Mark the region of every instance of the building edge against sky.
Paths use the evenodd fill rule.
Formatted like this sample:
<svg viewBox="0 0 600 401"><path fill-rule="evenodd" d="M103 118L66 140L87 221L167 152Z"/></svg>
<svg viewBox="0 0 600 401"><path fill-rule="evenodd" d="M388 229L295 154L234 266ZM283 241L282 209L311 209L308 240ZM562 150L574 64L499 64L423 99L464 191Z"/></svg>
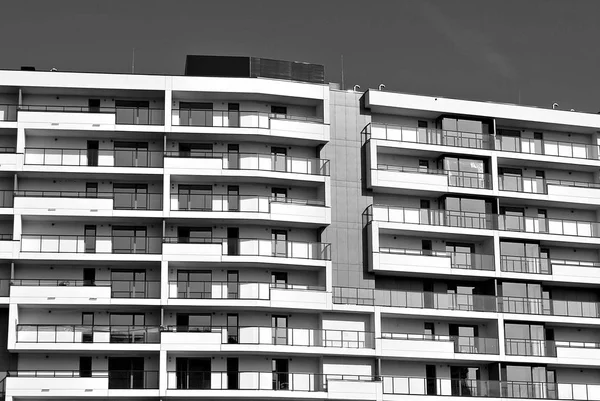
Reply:
<svg viewBox="0 0 600 401"><path fill-rule="evenodd" d="M261 59L189 57L185 76L164 76L0 70L0 258L0 313L5 329L0 332L0 370L9 372L1 387L7 400L95 398L262 398L390 400L427 396L584 400L600 400L600 298L600 214L600 115L494 103L421 96L371 89L361 93L326 84L321 66Z"/></svg>

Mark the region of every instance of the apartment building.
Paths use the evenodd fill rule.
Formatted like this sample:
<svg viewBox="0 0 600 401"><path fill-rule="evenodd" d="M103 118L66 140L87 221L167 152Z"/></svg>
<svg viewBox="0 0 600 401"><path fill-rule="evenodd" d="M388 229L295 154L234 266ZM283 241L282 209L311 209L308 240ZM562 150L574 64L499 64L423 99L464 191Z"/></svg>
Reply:
<svg viewBox="0 0 600 401"><path fill-rule="evenodd" d="M6 400L251 398L389 401L427 396L584 400L600 400L599 216L600 171L598 134L600 115L519 106L409 95L378 90L346 91L325 82L322 66L261 59L189 56L184 76L16 71L0 71L0 325L0 370L7 371L0 388Z"/></svg>

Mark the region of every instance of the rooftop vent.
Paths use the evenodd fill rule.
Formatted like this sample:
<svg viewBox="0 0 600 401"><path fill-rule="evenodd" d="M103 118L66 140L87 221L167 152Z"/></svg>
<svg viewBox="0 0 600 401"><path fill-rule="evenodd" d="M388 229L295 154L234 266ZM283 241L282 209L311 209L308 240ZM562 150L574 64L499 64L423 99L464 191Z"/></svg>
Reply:
<svg viewBox="0 0 600 401"><path fill-rule="evenodd" d="M24 71L34 71L36 70L35 67L31 66L21 66L21 70Z"/></svg>

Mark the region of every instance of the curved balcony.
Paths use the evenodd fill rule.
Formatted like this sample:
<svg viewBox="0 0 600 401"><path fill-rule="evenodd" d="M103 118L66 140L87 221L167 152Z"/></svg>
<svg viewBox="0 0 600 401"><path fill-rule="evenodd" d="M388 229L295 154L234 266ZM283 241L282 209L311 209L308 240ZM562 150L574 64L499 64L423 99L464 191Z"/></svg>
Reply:
<svg viewBox="0 0 600 401"><path fill-rule="evenodd" d="M295 347L329 348L342 349L346 352L350 349L375 349L374 332L347 330L320 329L306 328L281 328L254 326L224 327L214 326L206 327L184 326L168 326L162 336L162 343L174 345L179 349L196 349L204 345L208 347L219 346L221 351L232 350L256 350L256 348L246 348L242 345L257 345L264 346L265 351L277 351L286 352L286 347L290 346ZM314 350L314 352L325 352L322 350Z"/></svg>
<svg viewBox="0 0 600 401"><path fill-rule="evenodd" d="M425 356L438 359L441 358L455 359L457 354L476 354L499 355L499 342L497 338L439 335L382 332L381 345L382 354L389 356L411 358L415 357L419 358Z"/></svg>
<svg viewBox="0 0 600 401"><path fill-rule="evenodd" d="M73 166L82 167L88 167L96 169L104 167L143 168L163 168L163 151L106 149L93 150L83 149L53 148L39 148L25 147L24 164L27 166L38 166L69 167ZM83 171L81 170L67 169L70 171Z"/></svg>
<svg viewBox="0 0 600 401"><path fill-rule="evenodd" d="M320 265L331 260L330 247L328 243L252 238L240 238L236 239L220 238L196 238L164 237L163 254L167 260L180 261L190 260L195 261L201 260L215 262L219 261L253 263L289 263L312 264L316 263Z"/></svg>
<svg viewBox="0 0 600 401"><path fill-rule="evenodd" d="M160 193L137 193L115 192L92 192L70 191L48 191L26 190L14 191L15 202L18 209L65 209L71 211L74 209L115 210L133 210L162 211L162 205L163 195ZM69 203L65 204L65 198L69 199Z"/></svg>
<svg viewBox="0 0 600 401"><path fill-rule="evenodd" d="M10 297L21 303L69 304L86 303L114 303L116 299L160 299L160 280L93 280L61 279L11 279L10 284Z"/></svg>
<svg viewBox="0 0 600 401"><path fill-rule="evenodd" d="M372 186L377 186L414 189L415 184L427 185L427 188L433 191L448 192L448 188L453 187L477 189L491 189L491 175L486 173L467 172L447 170L441 170L421 167L378 164L376 169L371 169L371 178Z"/></svg>
<svg viewBox="0 0 600 401"><path fill-rule="evenodd" d="M165 168L172 169L172 174L218 176L230 176L234 177L245 176L255 178L260 175L269 178L290 178L306 180L314 180L318 177L329 176L330 161L324 159L277 155L269 153L255 153L193 152L169 151L164 153L165 159Z"/></svg>
<svg viewBox="0 0 600 401"><path fill-rule="evenodd" d="M40 344L44 343L63 344L85 343L100 344L156 344L160 343L160 326L131 326L109 325L45 325L17 324L16 329L16 343L31 343Z"/></svg>
<svg viewBox="0 0 600 401"><path fill-rule="evenodd" d="M493 149L493 137L489 134L426 128L409 127L405 126L388 124L374 123L370 123L365 126L362 133L366 140L375 139L422 144L458 147L477 149Z"/></svg>
<svg viewBox="0 0 600 401"><path fill-rule="evenodd" d="M330 223L330 210L326 207L324 201L316 200L289 198L278 198L270 196L252 195L185 194L171 193L171 211L193 212L194 213L171 214L172 217L187 216L199 218L204 217L240 219L262 219L272 221L283 221L300 223L325 224Z"/></svg>
<svg viewBox="0 0 600 401"><path fill-rule="evenodd" d="M599 152L599 146L590 144L539 139L515 137L498 135L495 141L495 149L500 151L507 152L523 153L534 155L550 156L566 158L598 160Z"/></svg>

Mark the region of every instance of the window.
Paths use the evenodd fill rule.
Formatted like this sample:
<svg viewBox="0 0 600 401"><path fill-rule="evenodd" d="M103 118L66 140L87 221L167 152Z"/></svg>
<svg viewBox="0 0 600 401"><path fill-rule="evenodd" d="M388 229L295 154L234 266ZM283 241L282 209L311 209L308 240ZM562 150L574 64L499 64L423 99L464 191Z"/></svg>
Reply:
<svg viewBox="0 0 600 401"><path fill-rule="evenodd" d="M113 226L112 230L113 242L113 253L145 253L149 252L148 245L147 228L144 226Z"/></svg>
<svg viewBox="0 0 600 401"><path fill-rule="evenodd" d="M428 169L429 165L429 161L428 160L424 160L420 159L419 162L419 168L426 169Z"/></svg>
<svg viewBox="0 0 600 401"><path fill-rule="evenodd" d="M212 328L211 321L212 323L212 316L209 314L186 314L178 313L176 317L176 321L177 331L184 332L211 332Z"/></svg>
<svg viewBox="0 0 600 401"><path fill-rule="evenodd" d="M116 167L150 167L150 154L148 150L148 142L114 142L114 155L115 159L114 162Z"/></svg>
<svg viewBox="0 0 600 401"><path fill-rule="evenodd" d="M211 156L213 152L213 144L209 143L179 143L179 157L202 157Z"/></svg>
<svg viewBox="0 0 600 401"><path fill-rule="evenodd" d="M418 128L428 128L428 122L423 120L418 120Z"/></svg>
<svg viewBox="0 0 600 401"><path fill-rule="evenodd" d="M178 227L178 243L211 243L212 239L212 228L208 227Z"/></svg>
<svg viewBox="0 0 600 401"><path fill-rule="evenodd" d="M177 298L196 299L207 299L212 298L212 275L211 271L181 270L177 270Z"/></svg>
<svg viewBox="0 0 600 401"><path fill-rule="evenodd" d="M146 298L148 294L146 290L146 271L142 269L111 269L112 297L117 298Z"/></svg>
<svg viewBox="0 0 600 401"><path fill-rule="evenodd" d="M146 210L149 208L148 200L148 184L128 184L124 183L120 184L115 183L113 186L114 196L114 209L123 209Z"/></svg>
<svg viewBox="0 0 600 401"><path fill-rule="evenodd" d="M287 197L287 189L285 188L281 188L273 187L272 190L272 200L275 201L285 201Z"/></svg>
<svg viewBox="0 0 600 401"><path fill-rule="evenodd" d="M145 334L144 330L141 330L145 324L145 318L144 314L130 313L132 314L122 313L110 313L110 343L141 343L145 342Z"/></svg>
<svg viewBox="0 0 600 401"><path fill-rule="evenodd" d="M116 124L148 124L151 122L150 111L150 102L143 100L115 100L116 116Z"/></svg>
<svg viewBox="0 0 600 401"><path fill-rule="evenodd" d="M180 125L201 126L205 126L209 127L213 126L213 103L193 102L179 102L179 115Z"/></svg>
<svg viewBox="0 0 600 401"><path fill-rule="evenodd" d="M276 115L275 118L276 117L280 117L278 116L277 115L280 115L285 116L287 113L287 107L283 106L277 106L273 105L275 106L271 106L271 113Z"/></svg>
<svg viewBox="0 0 600 401"><path fill-rule="evenodd" d="M271 287L274 288L286 288L287 286L288 280L288 276L287 272L272 272L271 275Z"/></svg>
<svg viewBox="0 0 600 401"><path fill-rule="evenodd" d="M198 211L212 211L212 185L186 185L180 184L178 187L178 206L179 210Z"/></svg>

